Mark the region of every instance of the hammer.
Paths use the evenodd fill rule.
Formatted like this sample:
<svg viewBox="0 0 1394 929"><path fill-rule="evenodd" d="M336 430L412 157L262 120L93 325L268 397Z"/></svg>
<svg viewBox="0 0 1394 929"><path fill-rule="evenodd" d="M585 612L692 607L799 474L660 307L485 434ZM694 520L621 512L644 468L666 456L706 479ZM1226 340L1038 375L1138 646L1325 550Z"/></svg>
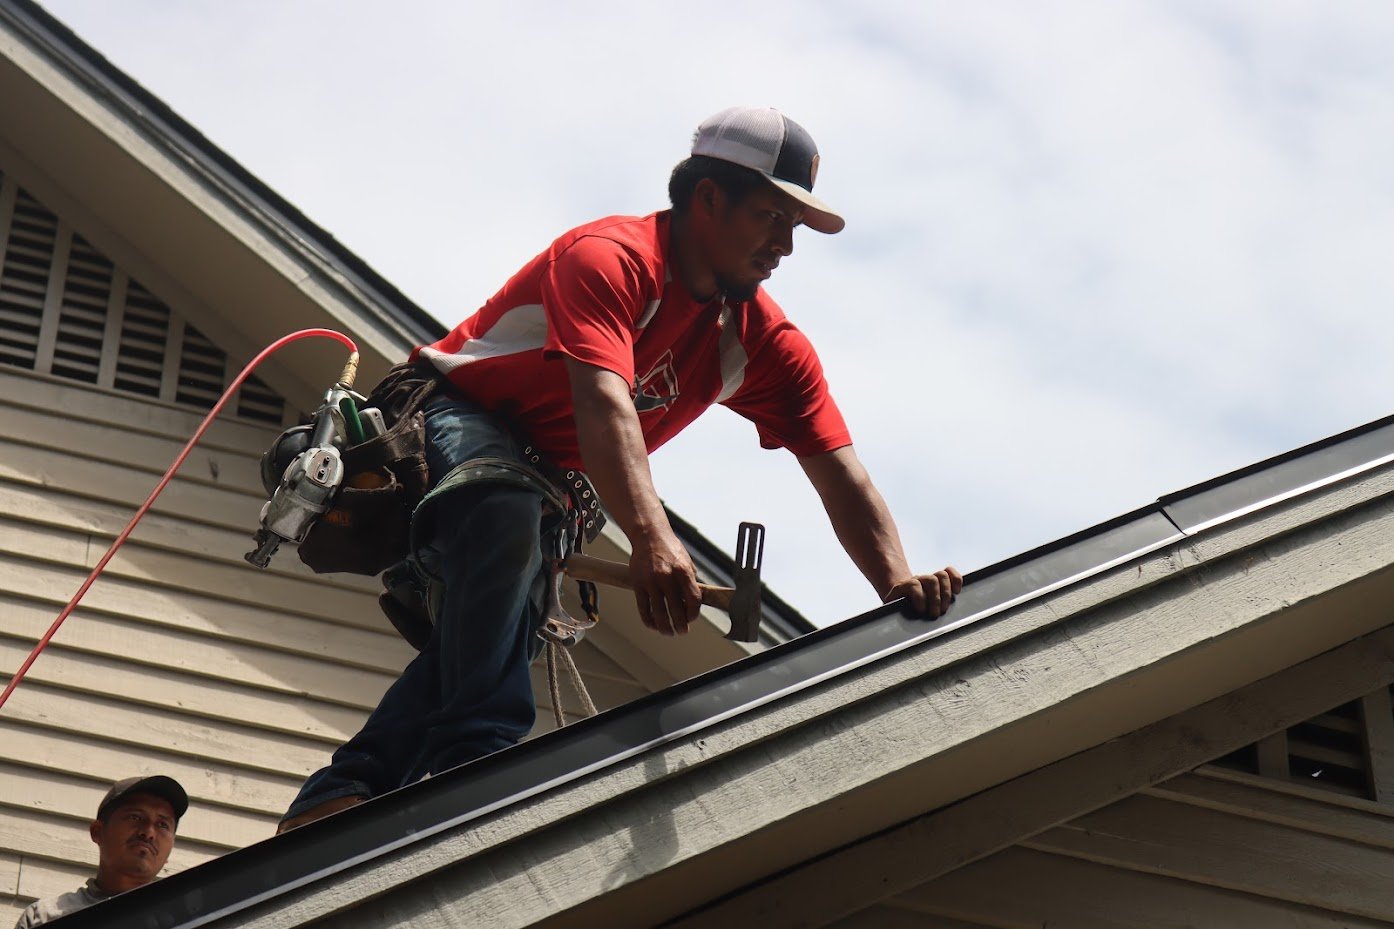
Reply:
<svg viewBox="0 0 1394 929"><path fill-rule="evenodd" d="M725 611L730 615L731 627L725 637L733 641L757 642L761 618L761 569L765 528L761 524L744 522L739 525L733 589L699 584L702 603ZM577 553L569 556L565 563L565 572L573 578L632 589L627 565Z"/></svg>

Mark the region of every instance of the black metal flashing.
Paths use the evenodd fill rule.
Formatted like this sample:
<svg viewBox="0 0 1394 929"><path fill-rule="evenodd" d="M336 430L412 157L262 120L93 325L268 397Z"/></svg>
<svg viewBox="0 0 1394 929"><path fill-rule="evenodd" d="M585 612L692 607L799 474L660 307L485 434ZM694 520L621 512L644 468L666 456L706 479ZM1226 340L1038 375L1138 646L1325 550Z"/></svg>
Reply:
<svg viewBox="0 0 1394 929"><path fill-rule="evenodd" d="M275 225L313 252L371 298L371 302L402 324L422 342L433 341L446 333L443 326L362 260L201 134L174 111L93 49L33 0L0 0L0 18L85 85L89 90L178 156L179 161L193 164L263 212Z"/></svg>
<svg viewBox="0 0 1394 929"><path fill-rule="evenodd" d="M1371 469L1394 459L1394 416L1389 416L1257 463L1160 499L1164 511L1180 529L1189 534L1241 516L1258 507L1294 497Z"/></svg>
<svg viewBox="0 0 1394 929"><path fill-rule="evenodd" d="M906 618L899 603L889 604L656 693L281 836L267 840L67 917L64 926L116 929L191 929L343 872L715 724L907 650L1163 548L1189 535L1186 525L1213 526L1394 461L1394 421L1391 417L1166 497L1159 502L967 576L966 585L950 615L935 622ZM1168 512L1181 514L1180 529Z"/></svg>

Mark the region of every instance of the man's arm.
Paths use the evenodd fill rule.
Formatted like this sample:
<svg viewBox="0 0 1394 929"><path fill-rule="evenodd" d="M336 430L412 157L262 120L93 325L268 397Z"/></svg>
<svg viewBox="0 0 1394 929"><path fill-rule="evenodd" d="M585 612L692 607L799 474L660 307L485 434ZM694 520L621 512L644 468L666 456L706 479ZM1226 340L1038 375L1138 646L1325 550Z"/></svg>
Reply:
<svg viewBox="0 0 1394 929"><path fill-rule="evenodd" d="M647 627L665 634L684 634L699 612L700 595L691 558L672 530L652 482L645 443L627 383L614 372L567 357L565 361L570 379L579 446L586 471L610 514L624 531L632 546L629 570L641 619Z"/></svg>
<svg viewBox="0 0 1394 929"><path fill-rule="evenodd" d="M942 615L962 588L962 576L952 566L930 575L917 575L910 569L897 528L881 495L875 487L851 445L826 453L802 457L798 460L823 503L838 539L854 563L884 602L907 596L915 612L935 617Z"/></svg>

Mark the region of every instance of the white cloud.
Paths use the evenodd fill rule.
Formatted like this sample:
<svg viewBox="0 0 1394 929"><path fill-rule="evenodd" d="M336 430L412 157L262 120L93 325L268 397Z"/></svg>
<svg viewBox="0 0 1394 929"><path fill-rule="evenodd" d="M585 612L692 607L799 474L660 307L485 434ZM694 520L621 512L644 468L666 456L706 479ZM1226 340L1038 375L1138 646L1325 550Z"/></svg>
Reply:
<svg viewBox="0 0 1394 929"><path fill-rule="evenodd" d="M825 153L819 191L848 215L848 231L832 238L804 234L771 289L818 345L864 458L897 513L916 564L976 567L1133 508L1183 486L1379 416L1388 410L1394 234L1394 6L1357 2L936 2L710 3L699 9L639 2L508 4L317 2L166 3L162 0L49 0L52 12L443 321L474 309L523 261L569 225L606 213L660 208L666 174L701 117L732 102L772 102L810 127ZM770 523L767 572L776 591L814 617L829 622L873 605L869 591L840 553L792 459L758 451L750 427L721 412L655 456L662 495L722 547L743 517Z"/></svg>

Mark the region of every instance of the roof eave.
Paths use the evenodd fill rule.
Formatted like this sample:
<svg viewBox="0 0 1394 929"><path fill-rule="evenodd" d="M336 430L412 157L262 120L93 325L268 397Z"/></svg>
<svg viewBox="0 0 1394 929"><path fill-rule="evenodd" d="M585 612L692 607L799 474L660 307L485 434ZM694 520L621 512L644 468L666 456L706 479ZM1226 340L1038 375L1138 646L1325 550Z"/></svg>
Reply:
<svg viewBox="0 0 1394 929"><path fill-rule="evenodd" d="M447 872L449 892L405 896L447 907L598 914L624 911L631 924L652 924L793 863L1196 705L1386 624L1394 585L1394 467L1386 462L1314 487L1184 537L1157 506L1138 511L1002 574L971 577L953 618L926 624L882 608L276 839L255 846L138 892L173 925L195 925L181 900L238 909L256 903L321 915L356 905L397 885ZM1368 451L1372 433L1389 439L1386 423L1353 437ZM103 925L120 926L121 907L109 907ZM1037 594L1015 593L1013 584L1037 583ZM663 854L636 854L636 844Z"/></svg>

